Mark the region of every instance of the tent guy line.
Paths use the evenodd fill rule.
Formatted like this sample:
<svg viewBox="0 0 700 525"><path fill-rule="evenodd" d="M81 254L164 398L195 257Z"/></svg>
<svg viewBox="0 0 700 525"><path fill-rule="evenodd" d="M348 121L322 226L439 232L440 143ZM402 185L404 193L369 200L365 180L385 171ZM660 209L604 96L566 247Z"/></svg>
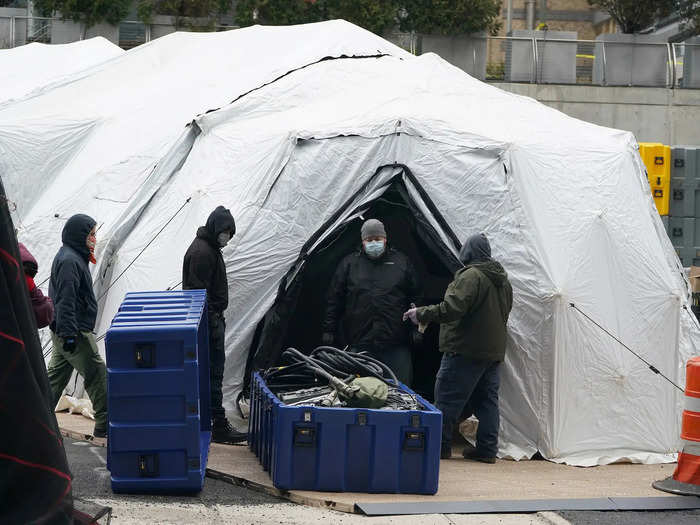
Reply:
<svg viewBox="0 0 700 525"><path fill-rule="evenodd" d="M190 201L192 197L190 196L185 201L143 248L125 268L108 286L98 299L98 302L103 299L112 287L129 269L164 230L175 218ZM51 344L44 352L44 358L46 359L53 348ZM95 340L99 341L104 338L106 333ZM46 348L45 346L42 350Z"/></svg>
<svg viewBox="0 0 700 525"><path fill-rule="evenodd" d="M685 390L682 388L668 377L662 373L659 369L642 357L609 331L576 306L574 303L570 303L570 307L577 311L612 338L636 357L647 365L652 372L662 377L681 392Z"/></svg>
<svg viewBox="0 0 700 525"><path fill-rule="evenodd" d="M134 258L114 280L109 285L99 297L98 302L105 297L114 284L124 275L145 251L184 208L190 202L192 197L190 195L185 201L160 229L149 241Z"/></svg>

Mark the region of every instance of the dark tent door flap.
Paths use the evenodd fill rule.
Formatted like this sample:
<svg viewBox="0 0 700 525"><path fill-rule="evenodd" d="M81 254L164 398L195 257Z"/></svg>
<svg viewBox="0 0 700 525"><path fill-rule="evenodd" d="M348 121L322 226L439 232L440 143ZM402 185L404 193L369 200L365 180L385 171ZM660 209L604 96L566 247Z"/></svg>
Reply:
<svg viewBox="0 0 700 525"><path fill-rule="evenodd" d="M375 217L385 223L389 245L407 255L416 269L423 287L422 304L430 304L440 301L455 272L461 265L451 249L443 242L446 237L457 251L460 245L458 239L406 165L394 164L378 168L372 178L335 213L309 240L301 250L299 257L280 284L276 301L259 325L249 355L246 372L246 388L252 371L278 365L282 351L290 346L309 352L321 344L321 327L329 284L338 265L345 256L361 248L360 228L364 220ZM422 343L413 347L414 382L412 386L419 393L432 400L435 376L441 356L438 350L438 326L429 326ZM397 171L378 198L358 205L357 200L374 178L388 169ZM341 217L351 217L329 232ZM422 201L421 206L411 197L417 193ZM420 209L430 210L432 222ZM437 223L442 235L432 225ZM416 191L410 193L409 185Z"/></svg>

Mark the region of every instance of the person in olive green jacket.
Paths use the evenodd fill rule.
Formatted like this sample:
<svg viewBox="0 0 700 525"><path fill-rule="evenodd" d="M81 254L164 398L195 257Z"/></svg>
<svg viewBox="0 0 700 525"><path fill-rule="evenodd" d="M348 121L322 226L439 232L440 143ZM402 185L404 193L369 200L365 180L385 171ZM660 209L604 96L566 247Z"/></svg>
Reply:
<svg viewBox="0 0 700 525"><path fill-rule="evenodd" d="M439 345L443 355L435 387L435 401L443 416L441 458L451 458L451 443L454 425L466 406L470 407L479 420L476 443L476 448L469 447L462 452L465 458L494 464L498 448L499 413L498 398L500 365L505 356L507 323L513 300L512 288L506 272L500 263L491 258L491 247L484 233L470 237L460 250L460 259L465 267L457 271L453 282L448 286L443 301L439 304L410 309L404 315L404 319L409 319L420 326L434 322L441 323Z"/></svg>

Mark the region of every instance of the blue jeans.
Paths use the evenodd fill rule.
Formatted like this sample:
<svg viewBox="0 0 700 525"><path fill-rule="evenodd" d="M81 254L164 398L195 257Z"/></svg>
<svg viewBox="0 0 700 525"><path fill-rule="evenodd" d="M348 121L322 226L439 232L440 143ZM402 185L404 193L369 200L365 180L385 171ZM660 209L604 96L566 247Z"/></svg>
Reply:
<svg viewBox="0 0 700 525"><path fill-rule="evenodd" d="M442 443L443 450L450 450L454 425L467 405L479 420L476 441L477 452L484 456L495 457L498 450L499 410L498 393L500 381L500 361L491 361L475 360L459 354L445 353L443 355L435 386L435 399L437 408L443 412Z"/></svg>

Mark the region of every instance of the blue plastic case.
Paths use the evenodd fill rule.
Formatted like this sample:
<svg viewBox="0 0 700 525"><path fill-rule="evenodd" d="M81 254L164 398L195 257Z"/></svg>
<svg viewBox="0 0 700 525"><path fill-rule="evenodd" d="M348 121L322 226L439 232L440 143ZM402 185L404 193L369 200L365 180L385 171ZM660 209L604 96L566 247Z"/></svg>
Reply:
<svg viewBox="0 0 700 525"><path fill-rule="evenodd" d="M260 375L255 372L251 384L251 404L249 426L249 447L256 454L265 470L269 471L275 487L282 489L349 492L434 494L438 491L442 413L418 395L417 400L427 409L410 411L299 406L285 406L268 388ZM405 392L414 392L402 385Z"/></svg>
<svg viewBox="0 0 700 525"><path fill-rule="evenodd" d="M200 491L203 486L211 434L208 331L205 290L131 293L127 294L106 335L108 410L108 467L114 492L143 493L157 492L172 493Z"/></svg>

